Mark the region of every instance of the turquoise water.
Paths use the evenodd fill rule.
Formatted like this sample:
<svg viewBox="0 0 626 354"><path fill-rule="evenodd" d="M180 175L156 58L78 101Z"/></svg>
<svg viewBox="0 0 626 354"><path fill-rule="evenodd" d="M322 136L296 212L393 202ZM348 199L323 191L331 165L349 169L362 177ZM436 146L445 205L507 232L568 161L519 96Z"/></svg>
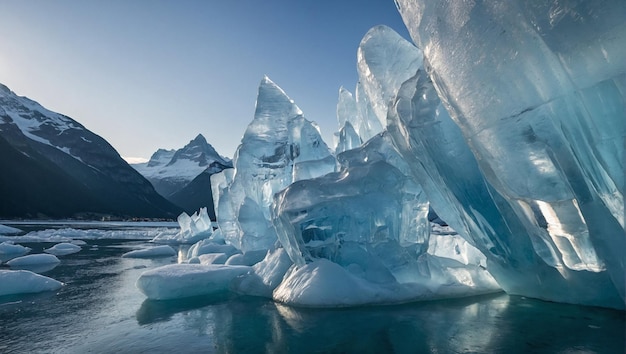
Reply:
<svg viewBox="0 0 626 354"><path fill-rule="evenodd" d="M621 311L552 303L502 294L491 296L450 301L438 301L391 306L325 310L290 308L265 299L227 296L170 301L148 301L133 285L141 272L154 267L175 262L174 258L148 260L121 258L121 254L138 247L149 246L145 240L89 240L81 252L60 257L62 264L44 274L67 284L55 293L0 297L0 353L332 353L589 353L625 353L625 313ZM21 243L39 252L50 243Z"/></svg>

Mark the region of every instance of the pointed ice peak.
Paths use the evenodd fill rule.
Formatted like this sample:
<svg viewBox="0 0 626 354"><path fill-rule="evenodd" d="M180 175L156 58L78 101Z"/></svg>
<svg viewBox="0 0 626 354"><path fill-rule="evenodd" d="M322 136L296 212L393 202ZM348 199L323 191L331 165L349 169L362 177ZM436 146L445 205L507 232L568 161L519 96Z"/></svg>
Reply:
<svg viewBox="0 0 626 354"><path fill-rule="evenodd" d="M296 115L301 115L302 111L298 108L294 101L286 94L284 90L275 83L266 75L265 75L259 86L257 98L257 111L259 107L259 101L263 98L267 98L274 99L281 103L285 105L289 105L290 111L292 110L296 112ZM265 99L262 103L266 103Z"/></svg>
<svg viewBox="0 0 626 354"><path fill-rule="evenodd" d="M420 50L389 27L382 25L374 27L368 31L361 41L357 53L357 66L359 79L374 111L382 126L386 126L388 104L395 96L402 83L414 75L418 68L422 66L423 54Z"/></svg>
<svg viewBox="0 0 626 354"><path fill-rule="evenodd" d="M250 138L265 140L285 140L287 135L287 120L303 114L299 108L287 94L267 76L264 76L259 86L254 119L247 128L243 138L244 140Z"/></svg>

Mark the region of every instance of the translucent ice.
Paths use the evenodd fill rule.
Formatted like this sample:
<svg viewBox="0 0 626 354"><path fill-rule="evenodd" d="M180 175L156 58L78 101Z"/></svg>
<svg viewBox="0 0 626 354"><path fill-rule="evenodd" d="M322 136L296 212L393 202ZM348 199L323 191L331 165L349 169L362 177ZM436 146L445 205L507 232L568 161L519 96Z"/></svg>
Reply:
<svg viewBox="0 0 626 354"><path fill-rule="evenodd" d="M626 50L622 44L626 38L625 5L622 1L532 4L521 1L489 3L407 0L396 2L415 43L424 50L426 75L421 71L404 84L390 118L390 132L441 216L487 255L489 269L507 292L552 300L624 308L624 267L626 263L623 212L623 159L625 106ZM455 173L452 166L460 166L466 173Z"/></svg>
<svg viewBox="0 0 626 354"><path fill-rule="evenodd" d="M179 244L177 243L190 244L211 237L213 232L213 227L206 207L199 208L201 209L190 216L184 212L179 215L177 219L180 229L176 234L166 233L160 233L152 239L153 242L164 243Z"/></svg>
<svg viewBox="0 0 626 354"><path fill-rule="evenodd" d="M421 299L443 298L450 296L465 296L499 290L499 286L485 270L485 256L458 236L444 235L429 242L428 202L421 189L410 176L410 168L394 148L387 134L383 133L374 137L361 147L340 154L337 158L341 165L341 171L314 179L296 182L277 194L274 209L274 223L281 243L297 267L288 274L274 293L276 301L305 306L349 306L367 304L395 303ZM442 250L448 245L453 246L449 253Z"/></svg>
<svg viewBox="0 0 626 354"><path fill-rule="evenodd" d="M389 27L380 25L370 29L361 40L357 53L357 67L360 82L375 114L382 126L386 127L387 111L401 84L409 78L414 75L416 69L421 65L422 59L420 51L413 45L404 39Z"/></svg>
<svg viewBox="0 0 626 354"><path fill-rule="evenodd" d="M28 293L34 293L48 291L56 291L64 285L60 282L48 277L44 276L25 270L0 270L0 291L0 296L5 295Z"/></svg>
<svg viewBox="0 0 626 354"><path fill-rule="evenodd" d="M259 87L254 119L247 128L234 158L234 172L225 171L222 175L212 178L212 188L218 191L217 221L223 236L226 241L244 252L248 251L273 248L277 236L270 221L270 206L273 200L273 194L284 188L294 181L323 175L335 170L335 160L330 150L322 139L317 126L304 118L301 111L287 95L275 84L265 76Z"/></svg>

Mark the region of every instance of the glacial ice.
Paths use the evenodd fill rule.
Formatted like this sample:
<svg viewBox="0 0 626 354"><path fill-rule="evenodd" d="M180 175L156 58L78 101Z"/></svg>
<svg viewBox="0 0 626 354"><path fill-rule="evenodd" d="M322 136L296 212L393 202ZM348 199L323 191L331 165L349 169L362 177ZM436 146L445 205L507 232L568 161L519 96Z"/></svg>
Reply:
<svg viewBox="0 0 626 354"><path fill-rule="evenodd" d="M243 266L208 265L192 264L171 264L143 272L136 283L137 288L150 299L155 300L163 300L184 298L198 296L209 296L228 292L232 287L233 282L235 278L250 271L250 267Z"/></svg>
<svg viewBox="0 0 626 354"><path fill-rule="evenodd" d="M171 246L167 245L161 245L159 246L151 247L149 248L130 251L122 255L123 258L145 258L168 257L172 257L177 255L177 252Z"/></svg>
<svg viewBox="0 0 626 354"><path fill-rule="evenodd" d="M44 249L44 252L57 256L62 256L75 253L81 251L82 248L76 244L64 242L65 243L60 243L56 244L52 247L47 249Z"/></svg>
<svg viewBox="0 0 626 354"><path fill-rule="evenodd" d="M321 137L317 125L305 119L301 111L289 97L275 84L265 76L259 87L254 119L247 128L233 160L234 170L226 170L216 176L212 176L212 189L218 191L216 216L218 225L225 240L243 252L273 248L276 241L276 235L270 220L270 207L273 200L273 195L296 180L312 178L334 171L336 163L331 151Z"/></svg>
<svg viewBox="0 0 626 354"><path fill-rule="evenodd" d="M390 122L392 136L428 194L434 209L452 226L486 254L490 271L507 292L557 301L624 308L624 265L626 261L623 216L623 160L625 104L626 50L622 44L626 36L623 2L611 1L600 4L530 5L523 2L491 3L467 3L398 1L398 6L415 44L424 49L425 67L401 87ZM460 166L467 173L455 173L452 166ZM453 144L442 144L434 137L442 137Z"/></svg>
<svg viewBox="0 0 626 354"><path fill-rule="evenodd" d="M623 161L626 78L626 24L623 20L626 4L615 0L599 3L462 2L398 0L397 6L417 47L383 25L374 27L362 38L357 54L358 81L354 96L342 87L337 107L338 129L334 156L321 139L316 125L304 119L298 107L267 77L261 81L254 120L248 127L234 160L234 168L211 177L220 236L196 248L225 243L239 250L228 257L237 265L249 251L266 257L245 271L229 265L215 266L220 286L199 286L212 293L217 288L243 294L268 297L296 306L333 307L391 303L464 296L503 290L509 293L555 301L624 309L625 302L624 166ZM451 227L429 226L428 216L430 206ZM165 268L160 286L167 290L171 285Z"/></svg>
<svg viewBox="0 0 626 354"><path fill-rule="evenodd" d="M35 293L47 291L54 291L60 289L63 285L63 283L48 277L37 274L27 270L0 270L0 291L0 296L27 293Z"/></svg>

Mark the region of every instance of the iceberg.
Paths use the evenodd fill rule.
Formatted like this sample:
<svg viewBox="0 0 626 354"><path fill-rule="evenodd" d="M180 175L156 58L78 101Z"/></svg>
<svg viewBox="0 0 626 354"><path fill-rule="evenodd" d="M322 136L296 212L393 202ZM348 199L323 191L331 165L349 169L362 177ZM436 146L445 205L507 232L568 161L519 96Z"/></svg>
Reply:
<svg viewBox="0 0 626 354"><path fill-rule="evenodd" d="M52 247L47 249L44 249L44 252L57 256L62 256L75 253L81 251L82 248L78 245L72 243L68 243L64 242L65 243L60 243L56 244Z"/></svg>
<svg viewBox="0 0 626 354"><path fill-rule="evenodd" d="M125 253L121 256L124 258L146 258L167 257L172 257L177 255L177 251L172 248L171 246L167 245L158 246L145 249L135 250Z"/></svg>
<svg viewBox="0 0 626 354"><path fill-rule="evenodd" d="M0 288L0 296L27 293L35 293L47 291L55 291L59 289L63 286L63 283L48 277L44 276L25 270L0 270L0 284L3 284Z"/></svg>
<svg viewBox="0 0 626 354"><path fill-rule="evenodd" d="M249 124L234 159L234 167L211 177L218 227L216 239L238 250L229 256L215 247L199 243L195 261L208 263L227 258L225 265L188 264L191 273L213 274L216 282L199 286L199 292L231 291L241 294L269 297L291 306L336 307L394 303L466 296L498 291L553 301L625 309L624 163L623 154L626 114L626 24L623 20L626 4L613 0L602 3L530 4L520 1L491 3L399 0L397 6L416 46L387 27L378 25L366 33L357 50L358 81L354 95L341 87L337 106L338 130L334 156L320 137L317 125L305 119L296 104L266 76L260 84L254 120ZM154 272L159 287L168 292L185 268L168 277L169 268ZM190 294L191 275L181 283L183 294ZM435 212L441 225L429 224L428 214ZM255 264L244 271L233 264Z"/></svg>
<svg viewBox="0 0 626 354"><path fill-rule="evenodd" d="M413 40L424 53L424 65L403 83L388 120L389 130L403 156L413 168L415 177L427 192L433 207L441 217L486 255L488 269L508 293L557 301L624 309L626 249L623 215L623 160L625 105L626 51L621 43L626 39L626 28L622 15L626 9L622 1L610 1L600 4L531 5L521 1L502 3L463 3L403 0L396 3Z"/></svg>

